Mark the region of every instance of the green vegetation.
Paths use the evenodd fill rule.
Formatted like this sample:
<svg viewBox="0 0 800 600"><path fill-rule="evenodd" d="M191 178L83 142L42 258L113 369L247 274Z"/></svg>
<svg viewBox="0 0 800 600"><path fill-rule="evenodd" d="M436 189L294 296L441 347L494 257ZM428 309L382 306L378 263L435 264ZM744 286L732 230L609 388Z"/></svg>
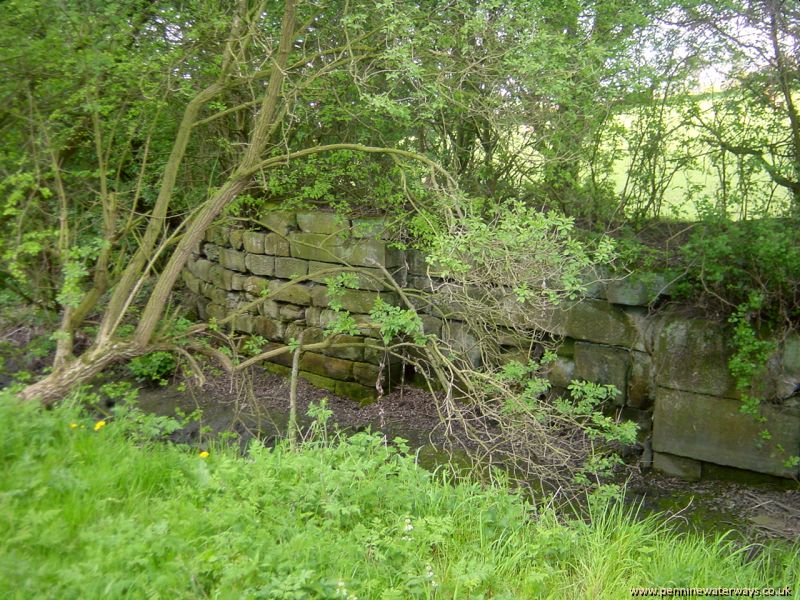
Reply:
<svg viewBox="0 0 800 600"><path fill-rule="evenodd" d="M168 379L175 371L177 364L175 356L168 352L159 351L136 357L132 359L128 365L129 370L138 380L150 383L156 383L162 385L166 385Z"/></svg>
<svg viewBox="0 0 800 600"><path fill-rule="evenodd" d="M285 443L271 449L254 442L244 457L228 446L212 444L205 452L160 441L177 423L142 414L124 402L101 421L80 410L74 397L51 411L18 402L5 393L0 400L0 515L0 595L5 598L332 598L623 598L632 586L800 587L800 562L797 549L771 547L748 563L747 550L722 537L707 539L673 533L654 519L637 520L620 505L597 505L590 521L560 520L548 509L537 510L503 486L488 487L466 481L455 482L417 467L401 443L386 446L379 435L361 433L345 439L327 432L325 407L316 407L315 438L293 451Z"/></svg>
<svg viewBox="0 0 800 600"><path fill-rule="evenodd" d="M174 341L165 311L182 267L210 225L221 216L258 221L267 210L288 206L329 204L341 209L389 212L402 234L426 241L454 232L517 206L564 216L593 231L635 231L645 220L667 216L675 181L685 178L684 212L725 221L781 218L796 229L800 198L800 118L796 106L800 68L795 58L798 15L794 4L737 0L619 2L608 0L417 3L352 0L325 3L193 0L185 4L123 0L65 5L54 0L10 0L0 21L3 110L0 125L6 144L0 152L0 288L57 319L52 372L22 393L54 402L75 382L86 382L112 364L165 349ZM788 254L792 241L787 236L774 247ZM703 81L710 71L718 73L714 87ZM743 302L721 295L734 308Z"/></svg>
<svg viewBox="0 0 800 600"><path fill-rule="evenodd" d="M110 596L419 597L619 597L628 585L796 583L797 566L783 573L778 555L749 564L726 542L671 537L650 521L635 524L616 507L599 509L591 524L561 523L549 512L534 515L506 490L444 484L371 436L329 440L322 436L304 447L252 448L246 459L218 446L207 457L157 441L177 425L153 420L123 403L97 427L75 407L69 391L123 365L138 380L163 384L176 371L202 378L219 366L234 374L285 352L298 375L302 353L327 350L334 340L371 328L374 351L394 352L445 393L439 411L445 426L462 419L473 443L494 435L488 456L535 477L603 488L598 473L614 469L610 446L634 441L633 427L603 415L614 395L612 388L574 383L571 400L551 400L543 377L552 314L559 302L579 298L589 279L602 279L615 255L608 232L623 238L621 266L669 268L681 299L729 322L735 354L730 363L746 411L759 418L758 380L773 348L767 336L800 328L800 115L795 104L800 92L800 15L796 3L753 0L453 0L448 2L205 0L5 0L0 18L0 294L4 312L36 310L35 326L0 349L28 347L26 362L9 360L24 399L58 406L51 413L3 399L3 582L10 596ZM376 266L346 267L347 273L301 273L283 290L229 269L213 304L234 312L229 290L249 293L260 324L219 309L206 323L190 322L172 290L214 223L234 219L264 226L280 209L323 205L361 217L387 213L392 245L421 248L443 281L435 291L405 290ZM278 294L329 278L332 318L319 339L274 332L261 320ZM343 310L350 288L367 269L400 303L377 302L367 324ZM638 244L644 225L678 213L695 219L676 253ZM469 330L440 341L423 334L432 321L441 329L452 314L420 314L423 304L446 306L483 339L468 349ZM711 71L717 72L717 91L701 81ZM268 243L285 244L276 225ZM509 355L513 347L531 349L523 358ZM673 197L679 180L687 182L681 199Z"/></svg>

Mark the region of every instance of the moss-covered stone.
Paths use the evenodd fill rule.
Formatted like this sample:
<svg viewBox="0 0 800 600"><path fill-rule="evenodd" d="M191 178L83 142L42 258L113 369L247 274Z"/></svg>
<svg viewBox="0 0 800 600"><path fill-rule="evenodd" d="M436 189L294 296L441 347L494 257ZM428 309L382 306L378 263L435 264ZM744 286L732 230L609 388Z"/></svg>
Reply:
<svg viewBox="0 0 800 600"><path fill-rule="evenodd" d="M428 266L426 260L425 254L419 250L413 249L409 249L406 253L406 259L410 275L419 276L426 276Z"/></svg>
<svg viewBox="0 0 800 600"><path fill-rule="evenodd" d="M234 277L238 274L234 271L229 270L223 268L221 272L222 282L221 286L216 280L214 284L219 286L230 292L234 292Z"/></svg>
<svg viewBox="0 0 800 600"><path fill-rule="evenodd" d="M210 280L212 284L217 287L226 290L232 290L232 280L233 272L222 267L222 265L214 264L209 271Z"/></svg>
<svg viewBox="0 0 800 600"><path fill-rule="evenodd" d="M201 280L191 273L188 268L182 270L181 275L182 280L187 288L192 292L196 294L200 294L200 288Z"/></svg>
<svg viewBox="0 0 800 600"><path fill-rule="evenodd" d="M342 345L341 347L332 347L322 351L325 355L353 361L362 361L364 354L363 342L365 338L358 336L338 335L333 337L332 343Z"/></svg>
<svg viewBox="0 0 800 600"><path fill-rule="evenodd" d="M586 299L568 306L562 307L564 312L558 311L552 314L552 319L558 319L559 313L566 317L564 325L564 333L568 336L576 339L603 344L627 347L634 347L638 333L637 329L627 314L622 310L603 301L591 299ZM557 320L552 328L558 333Z"/></svg>
<svg viewBox="0 0 800 600"><path fill-rule="evenodd" d="M602 269L594 269L590 268L585 271L581 278L581 282L584 286L584 295L590 298L606 300L606 281L608 274Z"/></svg>
<svg viewBox="0 0 800 600"><path fill-rule="evenodd" d="M387 267L399 267L403 261L402 252L391 248L384 241L368 239L356 240L343 240L333 235L309 233L294 233L289 236L291 255L297 258L314 261L349 264L353 266L376 267L380 265Z"/></svg>
<svg viewBox="0 0 800 600"><path fill-rule="evenodd" d="M324 328L340 317L341 313L329 309L311 306L306 310L306 320L311 326ZM351 314L350 315L359 327L364 326L364 329L367 329L370 323L370 319L368 315Z"/></svg>
<svg viewBox="0 0 800 600"><path fill-rule="evenodd" d="M390 247L389 243L382 240L376 240L367 239L363 240L349 240L349 243L344 245L342 249L342 259L349 264L360 267L374 267L381 265L387 268L399 267L403 264L404 260L403 252L394 248Z"/></svg>
<svg viewBox="0 0 800 600"><path fill-rule="evenodd" d="M268 352L280 350L281 352L269 359L270 363L276 364L288 369L287 376L291 373L291 368L293 360L293 355L290 349L285 345L280 343L272 342L265 345L262 349L263 352Z"/></svg>
<svg viewBox="0 0 800 600"><path fill-rule="evenodd" d="M252 331L264 337L269 340L283 340L283 323L270 318L262 316L253 317L253 327Z"/></svg>
<svg viewBox="0 0 800 600"><path fill-rule="evenodd" d="M421 319L423 327L423 333L433 335L440 337L442 332L443 322L441 319L428 315L422 315Z"/></svg>
<svg viewBox="0 0 800 600"><path fill-rule="evenodd" d="M658 387L656 391L655 408L653 426L653 450L718 464L736 467L783 477L797 477L798 466L790 468L783 464L789 456L800 452L800 410L763 405L761 411L766 421L760 424L751 416L740 412L740 402L736 400ZM769 431L771 439L765 441L760 437L763 430Z"/></svg>
<svg viewBox="0 0 800 600"><path fill-rule="evenodd" d="M606 297L610 303L632 306L646 306L651 304L668 291L668 280L664 275L655 273L641 273L635 272L622 279L611 280L606 283L605 290Z"/></svg>
<svg viewBox="0 0 800 600"><path fill-rule="evenodd" d="M203 321L207 321L209 318L207 308L210 302L207 298L201 296L197 298L196 306L198 317Z"/></svg>
<svg viewBox="0 0 800 600"><path fill-rule="evenodd" d="M256 254L265 254L265 242L266 234L261 232L253 231L247 231L243 233L243 243L244 249L247 253Z"/></svg>
<svg viewBox="0 0 800 600"><path fill-rule="evenodd" d="M641 352L652 352L655 343L654 338L654 325L655 321L651 318L650 309L645 307L629 306L621 306L628 321L637 332L631 344L630 348Z"/></svg>
<svg viewBox="0 0 800 600"><path fill-rule="evenodd" d="M264 241L264 253L268 255L286 257L290 256L290 247L288 239L284 236L274 233L270 233L265 236Z"/></svg>
<svg viewBox="0 0 800 600"><path fill-rule="evenodd" d="M220 253L220 264L227 269L239 272L245 272L247 269L245 265L245 254L239 251L227 248L223 248Z"/></svg>
<svg viewBox="0 0 800 600"><path fill-rule="evenodd" d="M344 272L344 265L327 262L313 261L308 261L308 267L309 281L324 283L327 279L335 277L340 273Z"/></svg>
<svg viewBox="0 0 800 600"><path fill-rule="evenodd" d="M229 242L230 229L226 227L218 225L213 225L207 229L205 239L210 242L219 246L226 246Z"/></svg>
<svg viewBox="0 0 800 600"><path fill-rule="evenodd" d="M243 234L244 232L240 229L231 229L229 237L230 246L235 250L241 250L243 246Z"/></svg>
<svg viewBox="0 0 800 600"><path fill-rule="evenodd" d="M210 243L206 243L203 247L203 252L206 257L211 261L215 263L219 263L220 252L222 248L216 244Z"/></svg>
<svg viewBox="0 0 800 600"><path fill-rule="evenodd" d="M381 386L384 392L388 392L392 386L399 383L402 372L402 363L396 363L384 366L383 368L379 365L361 362L357 362L353 364L353 375L356 381L365 386L374 388L380 376Z"/></svg>
<svg viewBox="0 0 800 600"><path fill-rule="evenodd" d="M250 334L254 332L256 328L255 321L256 317L252 317L251 315L238 315L234 318L233 322L233 326L234 330L241 332Z"/></svg>
<svg viewBox="0 0 800 600"><path fill-rule="evenodd" d="M388 354L382 341L374 338L365 338L364 357L364 362L378 365L382 362L389 362L394 359Z"/></svg>
<svg viewBox="0 0 800 600"><path fill-rule="evenodd" d="M299 373L299 377L307 381L316 388L327 390L333 393L337 393L337 386L340 382L334 379L310 372L300 371Z"/></svg>
<svg viewBox="0 0 800 600"><path fill-rule="evenodd" d="M412 289L430 293L434 288L434 281L426 276L418 275L413 275L408 277L408 287Z"/></svg>
<svg viewBox="0 0 800 600"><path fill-rule="evenodd" d="M262 296L262 291L269 288L269 280L264 278L253 276L251 276L246 278L244 286L244 290L250 294L257 297Z"/></svg>
<svg viewBox="0 0 800 600"><path fill-rule="evenodd" d="M311 327L324 328L324 326L321 322L321 318L323 309L316 307L310 306L306 311L306 322L310 328Z"/></svg>
<svg viewBox="0 0 800 600"><path fill-rule="evenodd" d="M408 249L405 253L405 259L408 266L409 276L421 276L427 278L437 279L443 277L443 272L441 266L428 264L425 253L415 249Z"/></svg>
<svg viewBox="0 0 800 600"><path fill-rule="evenodd" d="M358 289L372 291L382 291L392 289L391 284L385 281L385 276L380 269L374 268L361 267L354 275L358 281L356 288ZM311 276L309 279L314 282L325 283L326 279L336 276L342 270L336 270L337 264L317 261L309 261L309 267L308 272ZM403 281L404 271L403 267L395 267L389 270L395 281L399 282Z"/></svg>
<svg viewBox="0 0 800 600"><path fill-rule="evenodd" d="M213 318L214 319L219 320L224 319L228 312L227 309L223 306L212 302L206 306L206 312L209 319Z"/></svg>
<svg viewBox="0 0 800 600"><path fill-rule="evenodd" d="M380 366L368 363L355 363L353 366L353 374L357 382L358 382L366 386L374 386L381 372Z"/></svg>
<svg viewBox="0 0 800 600"><path fill-rule="evenodd" d="M575 347L575 366L574 377L579 380L585 380L600 384L615 386L619 392L615 397L613 401L615 405L621 406L626 403L628 376L628 372L630 361L629 351L622 349L603 345L581 342L576 342Z"/></svg>
<svg viewBox="0 0 800 600"><path fill-rule="evenodd" d="M274 275L279 278L286 279L293 279L299 276L308 274L309 263L308 261L287 257L275 257L275 270Z"/></svg>
<svg viewBox="0 0 800 600"><path fill-rule="evenodd" d="M297 227L296 213L288 211L272 211L262 216L259 221L267 227L271 231L282 236L286 236L291 230Z"/></svg>
<svg viewBox="0 0 800 600"><path fill-rule="evenodd" d="M442 331L442 339L450 344L455 351L463 355L475 369L482 364L482 355L478 338L469 328L466 324L456 321L446 321L443 326Z"/></svg>
<svg viewBox="0 0 800 600"><path fill-rule="evenodd" d="M355 382L337 381L335 385L335 394L352 399L363 405L370 403L376 400L378 396L377 391L374 387L367 387Z"/></svg>
<svg viewBox="0 0 800 600"><path fill-rule="evenodd" d="M559 341L556 349L556 353L560 356L570 358L574 358L575 350L575 346L576 340L572 338L564 338Z"/></svg>
<svg viewBox="0 0 800 600"><path fill-rule="evenodd" d="M231 289L237 291L244 291L246 286L248 277L244 274L234 273L231 279Z"/></svg>
<svg viewBox="0 0 800 600"><path fill-rule="evenodd" d="M795 377L800 377L800 334L795 333L788 336L784 341L782 353L782 369L789 375Z"/></svg>
<svg viewBox="0 0 800 600"><path fill-rule="evenodd" d="M263 368L267 371L285 378L291 378L291 368L283 365L272 362L263 362Z"/></svg>
<svg viewBox="0 0 800 600"><path fill-rule="evenodd" d="M270 298L279 302L284 302L297 305L311 305L311 292L312 288L308 285L300 283L290 284L286 281L280 280L269 280L269 286Z"/></svg>
<svg viewBox="0 0 800 600"><path fill-rule="evenodd" d="M289 240L291 256L302 259L307 260L331 263L341 263L341 257L343 240L337 236L329 234L303 233L293 233L289 235Z"/></svg>
<svg viewBox="0 0 800 600"><path fill-rule="evenodd" d="M507 365L513 362L516 363L526 364L530 357L529 353L525 350L517 348L501 347L499 349L499 353L490 357L492 367L498 367Z"/></svg>
<svg viewBox="0 0 800 600"><path fill-rule="evenodd" d="M352 380L353 376L353 362L341 359L334 358L313 352L303 352L300 362L300 369L306 371L341 380Z"/></svg>
<svg viewBox="0 0 800 600"><path fill-rule="evenodd" d="M653 357L656 384L663 387L705 394L734 398L738 396L735 381L728 370L728 362L731 356L722 324L698 319L667 318L657 335Z"/></svg>
<svg viewBox="0 0 800 600"><path fill-rule="evenodd" d="M308 327L301 323L291 323L286 326L285 333L285 339L288 341L293 339L296 340L300 340L302 335L302 339L304 346L321 342L324 340L324 335L321 329L314 327Z"/></svg>
<svg viewBox="0 0 800 600"><path fill-rule="evenodd" d="M210 270L213 265L213 263L205 259L198 259L193 261L188 262L187 265L189 269L195 276L204 281L209 282L211 281L210 276Z"/></svg>
<svg viewBox="0 0 800 600"><path fill-rule="evenodd" d="M279 308L279 316L282 321L291 321L300 320L305 318L305 309L307 308L291 304L282 304Z"/></svg>
<svg viewBox="0 0 800 600"><path fill-rule="evenodd" d="M359 217L351 219L351 234L356 238L366 238L383 239L387 234L387 220L383 217Z"/></svg>
<svg viewBox="0 0 800 600"><path fill-rule="evenodd" d="M559 357L549 366L548 373L548 377L549 381L552 386L566 389L574 378L575 366L575 362L569 358Z"/></svg>
<svg viewBox="0 0 800 600"><path fill-rule="evenodd" d="M225 290L231 290L233 287L233 275L234 271L230 271L224 267L216 265L212 272L211 282L216 286Z"/></svg>
<svg viewBox="0 0 800 600"><path fill-rule="evenodd" d="M378 298L390 304L394 304L398 301L396 295L386 292L381 293L349 289L343 289L339 300L344 310L355 313L365 314L370 312ZM316 286L313 291L312 296L312 302L314 306L327 307L330 302L327 286Z"/></svg>
<svg viewBox="0 0 800 600"><path fill-rule="evenodd" d="M201 282L200 289L200 293L205 297L211 299L213 290L218 289L213 284L209 283Z"/></svg>
<svg viewBox="0 0 800 600"><path fill-rule="evenodd" d="M229 308L228 303L228 295L226 290L222 288L214 286L211 286L209 292L209 296L213 303L220 305L227 309Z"/></svg>
<svg viewBox="0 0 800 600"><path fill-rule="evenodd" d="M245 254L245 263L248 271L256 275L270 276L274 276L274 258L271 256L267 256L255 254Z"/></svg>
<svg viewBox="0 0 800 600"><path fill-rule="evenodd" d="M241 309L246 313L245 308L247 304L243 299L242 295L232 292L225 292L225 301L224 305L228 308L231 313L238 311Z"/></svg>
<svg viewBox="0 0 800 600"><path fill-rule="evenodd" d="M566 325L569 314L566 309L567 305L561 305L541 307L520 304L514 297L509 296L497 306L501 314L500 325L508 327L517 326L524 324L526 328L532 328L554 336L562 337L567 335Z"/></svg>
<svg viewBox="0 0 800 600"><path fill-rule="evenodd" d="M692 481L700 480L702 472L702 462L685 457L659 452L655 452L653 456L653 467L657 470L668 475Z"/></svg>
<svg viewBox="0 0 800 600"><path fill-rule="evenodd" d="M307 212L297 213L296 217L298 226L301 231L309 233L333 234L345 231L349 232L350 226L349 220L336 213L317 210L312 212Z"/></svg>
<svg viewBox="0 0 800 600"><path fill-rule="evenodd" d="M270 299L266 299L261 301L258 305L257 309L259 314L266 317L273 319L279 319L280 305L275 301ZM267 285L266 280L264 285Z"/></svg>

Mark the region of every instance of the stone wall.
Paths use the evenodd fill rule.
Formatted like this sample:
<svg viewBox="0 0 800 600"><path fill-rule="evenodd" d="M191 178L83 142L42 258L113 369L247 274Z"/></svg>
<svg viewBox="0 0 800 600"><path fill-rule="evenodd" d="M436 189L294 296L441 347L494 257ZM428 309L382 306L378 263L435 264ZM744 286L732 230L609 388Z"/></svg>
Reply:
<svg viewBox="0 0 800 600"><path fill-rule="evenodd" d="M621 394L615 399L621 415L640 421L652 447L655 468L687 478L696 478L732 467L784 478L798 478L798 467L785 465L786 458L800 453L800 398L794 396L800 384L800 336L794 335L783 341L769 363L767 373L759 384L764 398L784 400L764 405L762 424L739 411L738 393L727 366L731 353L721 324L662 310L650 311L668 287L662 277L652 274L634 275L591 288L589 297L552 314L546 329L563 339L549 377L554 388L565 388L573 378L615 385ZM202 319L220 319L269 290L270 298L234 320L233 330L261 335L277 346L303 334L305 343L323 340L322 330L335 316L329 305L325 278L335 274L336 265L358 266L377 277L360 276L358 289L346 290L341 303L363 327L358 336L338 336L337 343L356 345L303 353L299 375L318 387L365 402L377 397L376 381L384 391L400 380L403 366L384 355L366 316L377 297L396 304L395 294L381 283L379 266L386 268L400 286L428 290L438 282L426 275L427 266L418 251L399 252L381 237L382 225L379 219L344 219L332 213L319 211L298 213L278 212L265 217L260 229L247 230L213 227L182 273ZM425 331L456 341L468 353L478 341L463 323L440 319L435 306L422 309ZM281 373L288 373L291 357L286 353L269 367ZM292 282L296 277L314 274L308 281ZM761 431L768 430L772 438L762 440ZM470 360L480 361L480 354L474 351Z"/></svg>
<svg viewBox="0 0 800 600"><path fill-rule="evenodd" d="M234 319L231 329L243 333L258 334L270 341L265 350L282 345L303 335L303 344L323 341L323 328L337 316L328 306L329 300L324 280L337 274L336 265L347 264L364 268L365 272L373 271L376 277L360 276L358 288L345 290L341 303L360 324L368 322L367 315L377 297L394 304L397 298L379 281L383 276L377 265L383 266L396 276L401 286L406 281L402 254L374 235L381 221L368 219L342 220L332 213L303 213L273 212L265 218L261 229L246 230L217 227L208 230L205 241L197 248L183 273L183 280L192 293L200 318L220 320L269 292L269 298ZM300 376L316 386L361 401L368 401L377 397L376 380L387 389L400 377L401 365L379 349L374 331L364 327L359 336L338 336L332 341L340 347L304 352L300 364ZM292 355L285 354L274 359L269 367L274 372L289 373ZM303 281L292 281L310 274L314 275ZM341 235L344 231L351 237L345 241ZM365 349L364 342L375 347Z"/></svg>

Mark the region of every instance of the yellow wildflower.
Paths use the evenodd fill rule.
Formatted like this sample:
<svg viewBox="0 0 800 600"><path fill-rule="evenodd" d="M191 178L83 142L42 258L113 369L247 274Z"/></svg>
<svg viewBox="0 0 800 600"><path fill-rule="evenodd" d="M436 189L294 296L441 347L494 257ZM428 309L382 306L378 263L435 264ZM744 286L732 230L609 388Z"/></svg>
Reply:
<svg viewBox="0 0 800 600"><path fill-rule="evenodd" d="M207 458L209 456L209 452L207 451L202 451L199 453L199 457L205 459L203 458Z"/></svg>
<svg viewBox="0 0 800 600"><path fill-rule="evenodd" d="M76 429L78 426L78 424L73 422L74 423L70 423L69 426L72 429Z"/></svg>
<svg viewBox="0 0 800 600"><path fill-rule="evenodd" d="M94 427L94 431L98 431L107 425L105 420L100 420L95 423Z"/></svg>

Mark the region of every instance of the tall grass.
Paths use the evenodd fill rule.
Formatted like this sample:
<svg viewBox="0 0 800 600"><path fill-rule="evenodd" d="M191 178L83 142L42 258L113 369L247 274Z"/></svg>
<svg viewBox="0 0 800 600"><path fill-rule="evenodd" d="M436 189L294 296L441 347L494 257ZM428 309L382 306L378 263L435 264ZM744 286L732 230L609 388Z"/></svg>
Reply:
<svg viewBox="0 0 800 600"><path fill-rule="evenodd" d="M130 410L95 431L95 421L68 404L47 412L4 395L0 401L0 598L359 598L363 599L420 598L628 598L633 586L724 586L729 587L800 586L800 558L796 550L774 548L751 563L724 538L708 539L671 533L654 519L636 520L620 505L596 511L591 522L564 521L548 510L535 511L523 499L504 488L448 480L418 467L411 458L370 433L327 440L321 427L317 439L294 451L283 445L271 449L254 443L245 457L227 447L212 447L205 458L197 450L150 439L163 425Z"/></svg>

